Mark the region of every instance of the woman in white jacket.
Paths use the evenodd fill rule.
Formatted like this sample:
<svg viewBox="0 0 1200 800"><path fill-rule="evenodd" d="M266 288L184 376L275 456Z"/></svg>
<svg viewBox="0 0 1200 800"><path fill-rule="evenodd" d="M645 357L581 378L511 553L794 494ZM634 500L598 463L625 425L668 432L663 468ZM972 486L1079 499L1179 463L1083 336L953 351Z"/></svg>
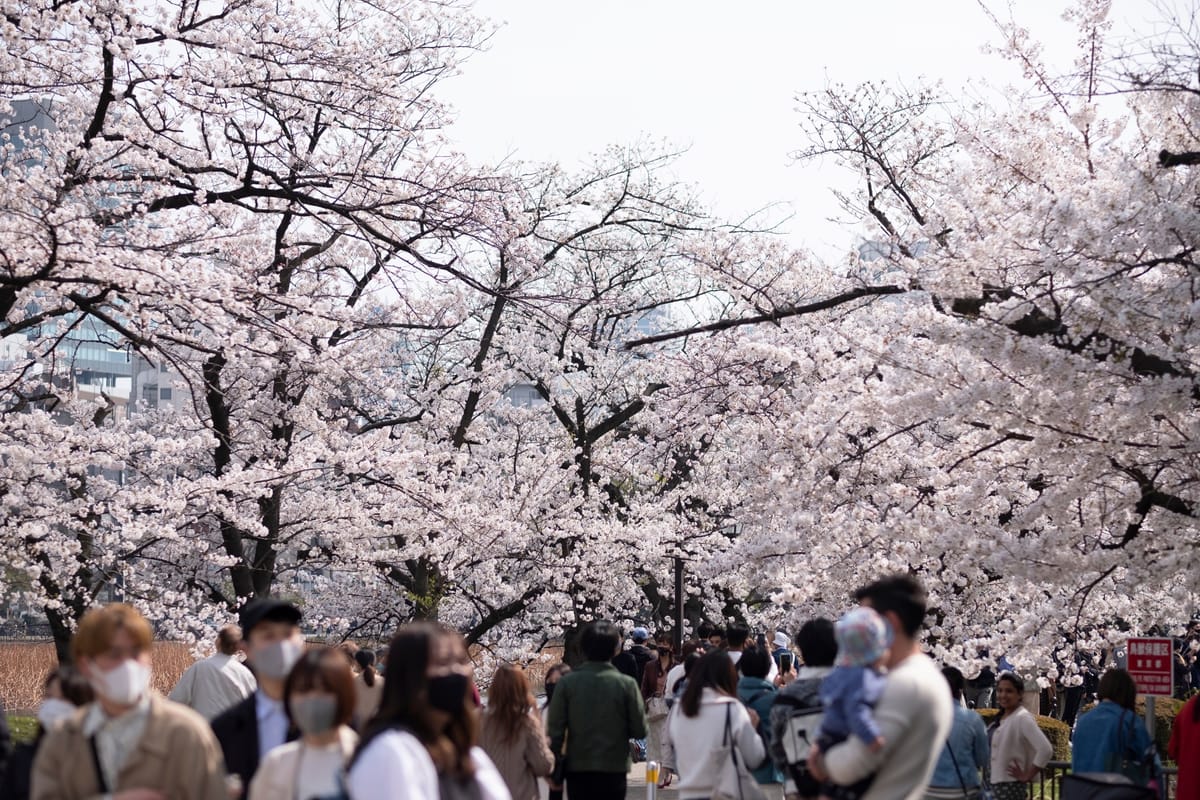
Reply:
<svg viewBox="0 0 1200 800"><path fill-rule="evenodd" d="M996 699L1001 713L987 730L991 749L988 779L998 800L1024 800L1028 793L1027 786L1047 764L1053 755L1053 747L1038 726L1035 718L1022 704L1024 681L1011 672L1004 672L997 678Z"/></svg>
<svg viewBox="0 0 1200 800"><path fill-rule="evenodd" d="M472 798L476 800L511 800L505 781L484 751L478 746L479 714L474 702L472 663L460 634L436 623L420 622L402 625L391 640L381 706L366 731L350 767L346 783L351 800L442 800L446 798Z"/></svg>
<svg viewBox="0 0 1200 800"><path fill-rule="evenodd" d="M359 738L349 725L354 711L356 697L352 673L344 657L332 649L307 651L291 670L284 686L284 704L289 720L301 733L301 739L276 747L267 753L249 786L248 800L315 800L343 797L345 766L353 754Z"/></svg>
<svg viewBox="0 0 1200 800"><path fill-rule="evenodd" d="M673 706L667 721L667 740L664 747L664 760L679 776L678 790L681 800L689 800L712 797L723 763L713 757L713 752L723 746L727 719L739 761L749 770L761 765L765 755L765 747L757 732L758 718L753 710L748 710L736 699L737 673L732 661L726 653L717 651L704 656L694 667L689 676L687 687L680 701Z"/></svg>

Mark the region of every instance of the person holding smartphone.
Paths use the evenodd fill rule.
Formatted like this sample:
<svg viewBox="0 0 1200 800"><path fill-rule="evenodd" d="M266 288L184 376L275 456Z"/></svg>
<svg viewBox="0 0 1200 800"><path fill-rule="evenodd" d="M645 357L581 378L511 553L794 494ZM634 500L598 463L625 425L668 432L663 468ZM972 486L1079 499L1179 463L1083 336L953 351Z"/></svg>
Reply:
<svg viewBox="0 0 1200 800"><path fill-rule="evenodd" d="M766 649L751 648L745 651L740 661L741 675L737 685L737 697L748 710L753 710L757 716L756 729L765 747L770 741L769 717L779 689L767 679L771 661L770 655ZM781 785L784 780L783 772L779 770L771 759L766 758L760 766L752 771L754 779L761 785Z"/></svg>
<svg viewBox="0 0 1200 800"><path fill-rule="evenodd" d="M778 669L779 673L784 674L791 672L796 664L795 654L790 649L790 640L787 634L782 631L776 631L773 638L774 647L770 654Z"/></svg>
<svg viewBox="0 0 1200 800"><path fill-rule="evenodd" d="M749 627L743 623L733 623L726 630L726 651L740 674L739 662L743 654L748 647L752 647ZM768 682L774 683L779 674L775 661L770 661L767 678ZM764 642L759 648L765 652L765 637L762 633L755 640Z"/></svg>

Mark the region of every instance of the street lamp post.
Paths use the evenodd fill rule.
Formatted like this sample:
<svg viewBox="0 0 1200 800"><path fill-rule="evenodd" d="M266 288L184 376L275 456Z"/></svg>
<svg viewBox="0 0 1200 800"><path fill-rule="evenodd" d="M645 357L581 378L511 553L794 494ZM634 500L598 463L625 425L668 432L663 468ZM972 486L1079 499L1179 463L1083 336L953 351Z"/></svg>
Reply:
<svg viewBox="0 0 1200 800"><path fill-rule="evenodd" d="M682 653L684 610L683 585L683 557L676 555L674 559L674 599L675 605L674 612L674 646L676 653Z"/></svg>

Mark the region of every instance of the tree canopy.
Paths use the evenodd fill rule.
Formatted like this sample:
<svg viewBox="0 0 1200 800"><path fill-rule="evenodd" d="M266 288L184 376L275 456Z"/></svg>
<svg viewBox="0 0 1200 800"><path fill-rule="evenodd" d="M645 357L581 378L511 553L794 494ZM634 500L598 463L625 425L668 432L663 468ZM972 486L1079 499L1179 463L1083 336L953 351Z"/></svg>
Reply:
<svg viewBox="0 0 1200 800"><path fill-rule="evenodd" d="M486 38L488 27L458 3L412 0L283 5L252 0L131 5L19 1L1 20L7 128L0 156L0 333L0 492L5 599L44 609L60 643L86 607L109 595L135 600L172 636L204 636L249 598L276 593L301 599L312 624L336 634L381 635L404 618L437 617L493 648L530 649L596 615L666 623L672 559L686 559L692 611L791 626L809 614L844 611L852 587L882 572L913 571L929 586L936 609L929 639L937 654L969 665L987 651L1033 667L1070 663L1067 651L1182 621L1196 608L1197 302L1195 21L1180 19L1143 50L1112 37L1104 1L1075 6L1080 58L1064 75L1049 70L1028 31L996 22L1026 81L989 103L958 100L941 87L837 86L801 98L802 158L832 158L857 175L857 190L837 196L844 213L872 230L870 244L831 265L764 232L716 220L670 173L671 151L616 145L574 172L546 164L476 165L447 145L437 84ZM139 362L165 390L148 403L129 383L83 371L84 349Z"/></svg>

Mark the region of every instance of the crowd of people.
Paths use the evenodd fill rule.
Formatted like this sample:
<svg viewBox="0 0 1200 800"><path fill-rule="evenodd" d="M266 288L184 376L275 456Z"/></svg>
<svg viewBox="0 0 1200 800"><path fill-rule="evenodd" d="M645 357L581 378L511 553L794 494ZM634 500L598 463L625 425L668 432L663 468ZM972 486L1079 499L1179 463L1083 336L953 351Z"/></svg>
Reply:
<svg viewBox="0 0 1200 800"><path fill-rule="evenodd" d="M1022 678L1002 671L991 686L998 711L989 724L970 706L962 672L935 664L919 647L927 600L919 583L909 576L890 576L858 589L857 605L838 620L811 619L791 638L783 632L753 638L745 625L703 629L677 653L670 638L635 627L628 649L614 624L599 620L584 627L579 642L583 663L554 665L545 675L546 701L539 706L524 668L501 664L481 696L462 636L432 622L405 624L382 651L306 644L299 607L279 600L254 600L243 609L239 624L219 631L215 655L192 664L166 699L150 690L152 627L135 608L116 603L86 613L71 643L73 666L57 668L45 681L37 738L9 754L0 779L0 797L42 800L317 800L391 798L430 800L536 800L545 784L553 800L623 800L631 762L642 755L663 764L661 786L674 785L683 800L728 796L866 800L1023 800L1054 751L1025 704ZM1134 709L1137 687L1127 671L1112 667L1099 679L1097 706L1078 717L1073 740L1072 772L1118 775L1131 786L1163 788L1162 762ZM1183 707L1172 733L1168 755L1180 765L1175 798L1200 800L1200 705L1194 697Z"/></svg>

